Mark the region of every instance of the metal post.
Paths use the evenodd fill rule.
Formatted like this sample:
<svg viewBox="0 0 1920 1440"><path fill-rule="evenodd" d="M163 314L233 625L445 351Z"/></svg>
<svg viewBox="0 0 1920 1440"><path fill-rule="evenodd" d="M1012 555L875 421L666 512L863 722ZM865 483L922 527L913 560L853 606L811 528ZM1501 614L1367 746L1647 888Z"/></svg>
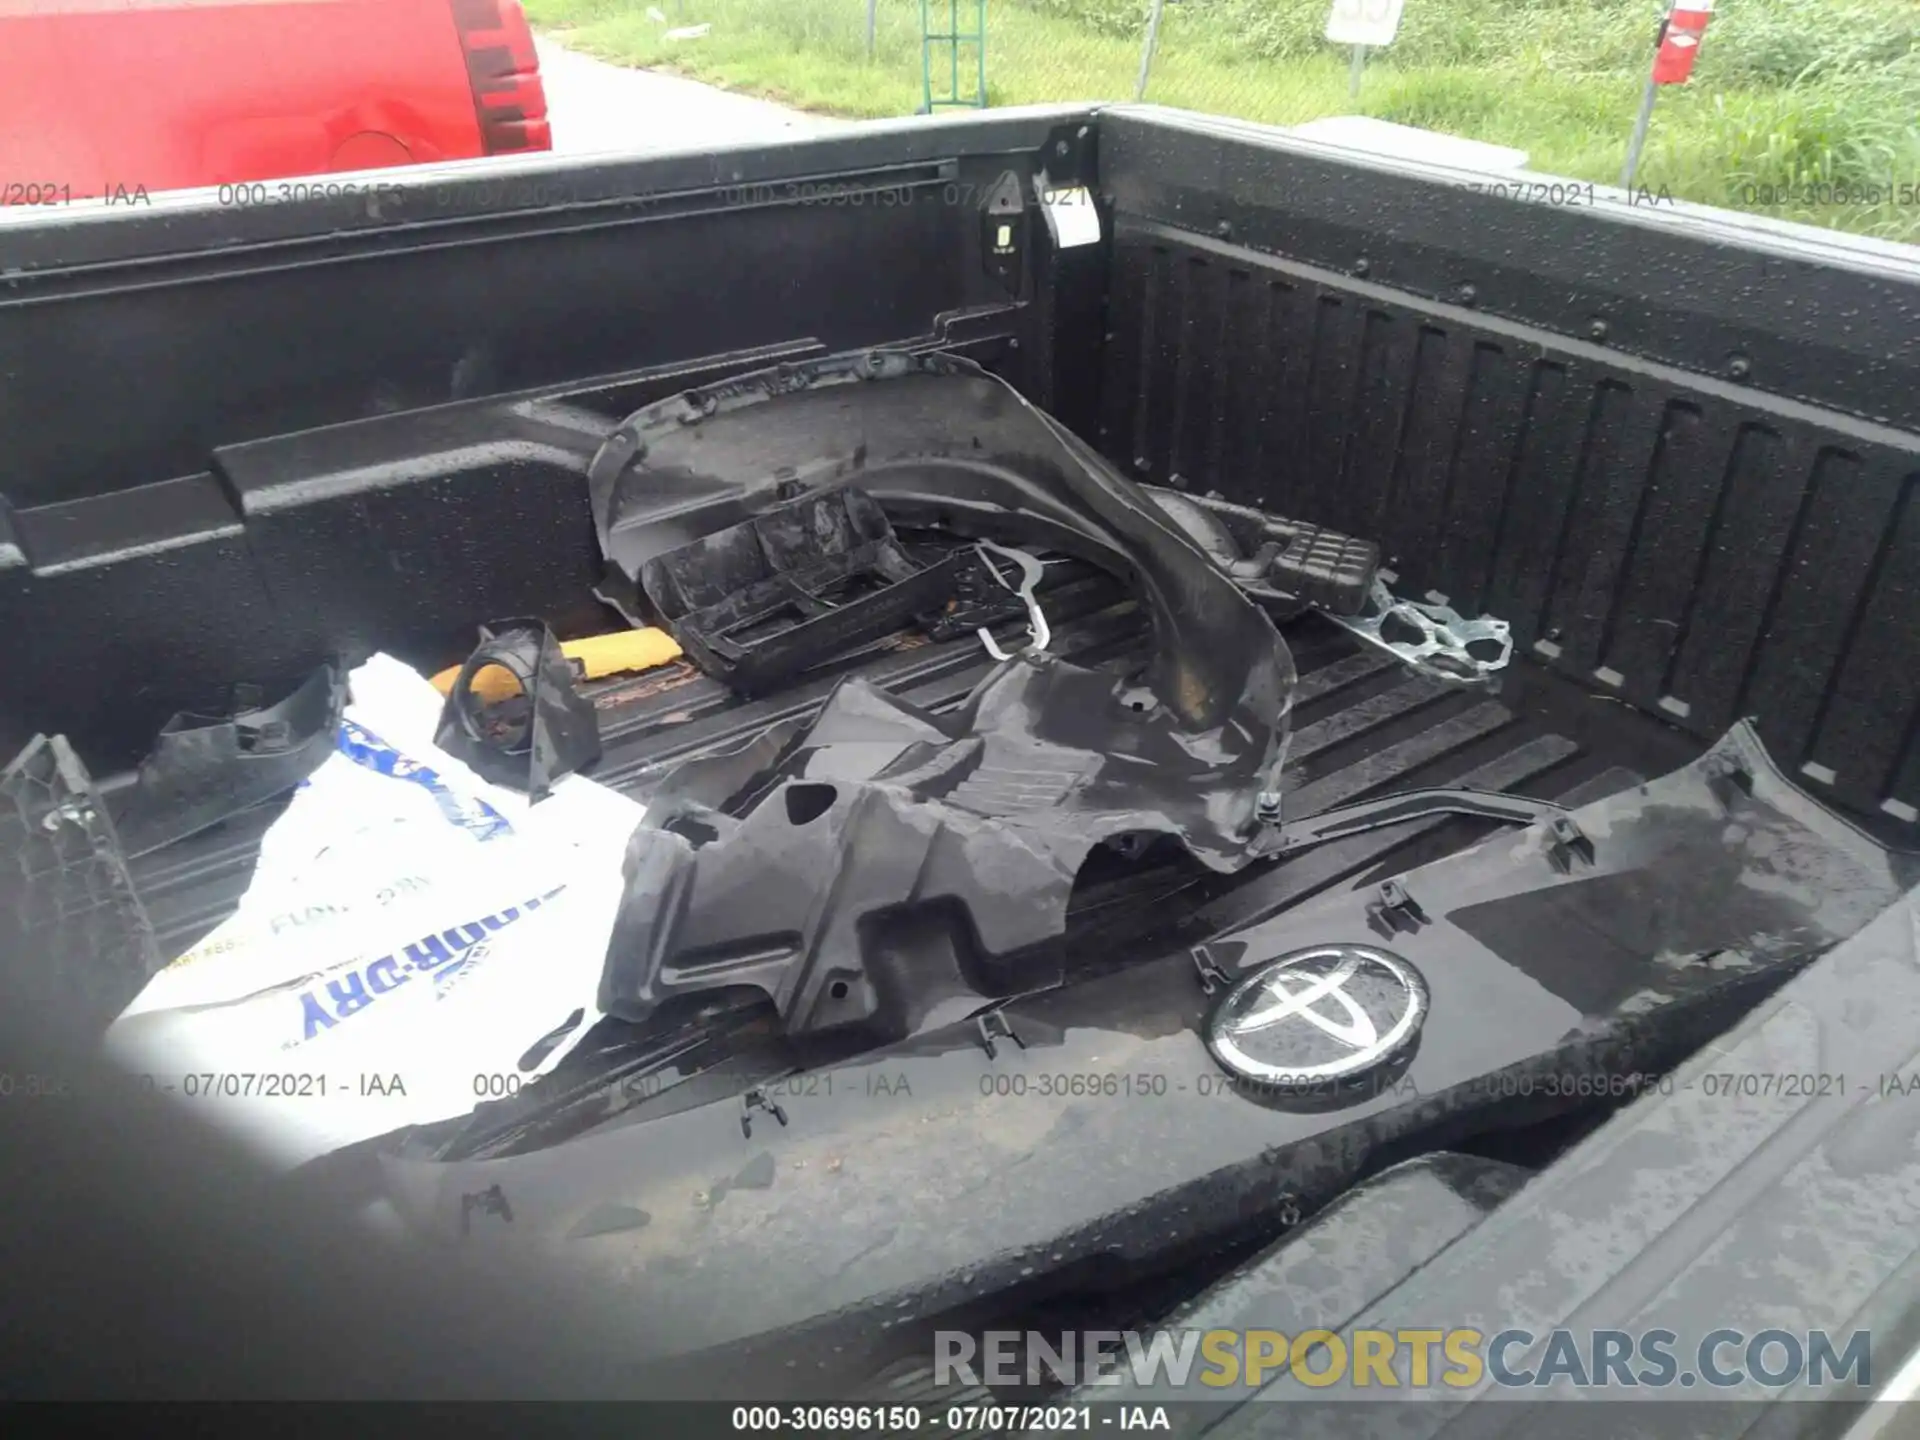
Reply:
<svg viewBox="0 0 1920 1440"><path fill-rule="evenodd" d="M868 60L872 61L875 57L876 35L876 12L877 0L867 0L866 15L866 51Z"/></svg>
<svg viewBox="0 0 1920 1440"><path fill-rule="evenodd" d="M1630 189L1635 175L1649 129L1658 89L1650 71L1645 86L1637 118L1631 136L1620 183L1623 189Z"/></svg>
<svg viewBox="0 0 1920 1440"><path fill-rule="evenodd" d="M1650 63L1638 115L1630 138L1628 150L1622 173L1621 188L1630 190L1644 146L1657 96L1658 87L1654 79L1654 66ZM1664 42L1668 27L1671 5L1663 13L1656 37L1655 50L1657 56L1660 47Z"/></svg>
<svg viewBox="0 0 1920 1440"><path fill-rule="evenodd" d="M930 0L921 0L922 32L923 108L922 113L931 115L933 111L931 85L931 42L928 36L930 29Z"/></svg>
<svg viewBox="0 0 1920 1440"><path fill-rule="evenodd" d="M986 108L988 102L986 72L986 43L987 25L986 0L978 0L977 13L978 40L976 47L978 67L978 103L981 108Z"/></svg>
<svg viewBox="0 0 1920 1440"><path fill-rule="evenodd" d="M1143 49L1136 88L1136 102L1144 99L1147 87L1151 65L1154 57L1165 0L1153 0L1147 33Z"/></svg>
<svg viewBox="0 0 1920 1440"><path fill-rule="evenodd" d="M1360 95L1365 59L1366 47L1356 43L1352 48L1350 71L1350 98L1357 100Z"/></svg>

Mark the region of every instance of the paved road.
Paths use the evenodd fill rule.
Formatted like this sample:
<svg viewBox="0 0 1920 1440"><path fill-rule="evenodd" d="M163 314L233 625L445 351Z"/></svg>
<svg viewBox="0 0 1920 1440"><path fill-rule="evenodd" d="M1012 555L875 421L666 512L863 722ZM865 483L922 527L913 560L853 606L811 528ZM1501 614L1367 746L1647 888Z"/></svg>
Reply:
<svg viewBox="0 0 1920 1440"><path fill-rule="evenodd" d="M574 154L608 151L656 150L758 143L819 133L848 123L811 115L679 77L617 66L570 50L541 35L536 40L556 152Z"/></svg>

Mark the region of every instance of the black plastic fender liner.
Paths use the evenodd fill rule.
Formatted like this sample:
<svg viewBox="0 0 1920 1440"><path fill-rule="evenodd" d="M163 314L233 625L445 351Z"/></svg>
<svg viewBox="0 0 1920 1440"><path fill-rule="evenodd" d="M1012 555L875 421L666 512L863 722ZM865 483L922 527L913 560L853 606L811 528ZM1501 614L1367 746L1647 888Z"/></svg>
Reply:
<svg viewBox="0 0 1920 1440"><path fill-rule="evenodd" d="M637 605L641 571L648 560L806 490L857 483L897 522L1067 553L1107 569L1126 581L1151 616L1153 640L1143 682L1188 731L1210 731L1234 724L1278 761L1295 677L1292 659L1269 619L1140 488L998 377L951 355L875 351L774 367L649 406L626 419L598 451L588 471L592 509L616 604Z"/></svg>
<svg viewBox="0 0 1920 1440"><path fill-rule="evenodd" d="M791 499L797 487L858 487L894 518L945 531L1059 551L1111 570L1129 585L1152 620L1148 659L1131 674L1088 669L1030 650L988 672L956 716L938 721L855 680L840 686L813 727L758 771L723 764L671 789L628 844L626 896L610 942L599 1002L608 1014L639 1021L672 995L747 984L771 996L791 1034L861 1025L903 1035L998 997L1059 984L1060 958L1019 957L1061 934L1075 877L1093 846L1108 840L1170 834L1213 870L1236 871L1268 848L1296 676L1291 654L1270 619L1152 499L998 378L953 357L876 352L765 371L638 412L607 441L589 471L595 520L616 588L660 583L659 561L694 533L737 524L741 512Z"/></svg>
<svg viewBox="0 0 1920 1440"><path fill-rule="evenodd" d="M934 717L857 679L842 682L810 729L689 766L671 777L628 842L625 895L610 939L598 1002L605 1013L642 1021L670 997L746 985L769 996L791 1035L860 1025L898 1036L965 1016L997 997L1053 987L1064 978L1059 951L1042 947L1063 933L1075 879L1093 847L1117 836L1171 835L1216 872L1244 867L1264 839L1250 737L1183 733L1163 706L1135 711L1114 699L1112 675L1031 653L998 665L955 715Z"/></svg>

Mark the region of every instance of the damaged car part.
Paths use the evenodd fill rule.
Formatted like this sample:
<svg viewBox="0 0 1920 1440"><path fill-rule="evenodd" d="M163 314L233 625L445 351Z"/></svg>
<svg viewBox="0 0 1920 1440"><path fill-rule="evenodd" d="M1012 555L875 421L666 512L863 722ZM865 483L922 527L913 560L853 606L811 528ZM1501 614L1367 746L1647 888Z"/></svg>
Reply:
<svg viewBox="0 0 1920 1440"><path fill-rule="evenodd" d="M1386 1159L1538 1122L1630 1098L1634 1076L1659 1077L1820 952L1857 931L1910 886L1916 857L1889 852L1785 781L1742 726L1706 760L1571 810L1576 829L1597 838L1594 863L1563 872L1552 862L1553 823L1499 836L1397 877L1429 922L1390 940L1369 940L1370 890L1330 890L1281 916L1208 941L1221 973L1240 982L1300 949L1356 940L1390 952L1423 975L1432 999L1405 1074L1325 1108L1263 1104L1241 1094L1202 1043L1219 998L1203 992L1185 949L994 1007L1020 1041L985 1054L975 1014L887 1047L813 1065L800 1084L779 1087L790 1124L739 1128L741 1096L758 1078L679 1104L671 1086L564 1145L471 1164L387 1160L389 1196L408 1223L428 1235L458 1235L460 1197L499 1184L517 1219L485 1236L488 1246L537 1249L563 1264L635 1277L635 1304L675 1307L674 1365L741 1359L743 1348L815 1345L822 1367L920 1337L900 1333L1017 1286L1025 1298L1072 1290L1076 1276L1158 1274L1198 1252L1320 1208ZM696 1204L706 1244L699 1267L685 1265L683 1229L632 1218L678 1214ZM1035 1077L1066 1074L1113 1077L1099 1093L1045 1090ZM1751 788L1716 787L1710 765L1730 757ZM925 1195L992 1195L993 1205L925 1205ZM1148 1076L1150 1104L1118 1082ZM1317 1026L1267 1032L1289 1046ZM628 1223L587 1226L583 1217L618 1214Z"/></svg>
<svg viewBox="0 0 1920 1440"><path fill-rule="evenodd" d="M1114 677L1031 651L998 667L955 715L934 717L855 679L840 683L817 719L764 768L744 777L721 757L671 777L628 843L625 896L611 935L598 1004L608 1014L639 1021L672 997L740 985L769 995L791 1035L860 1026L896 1036L980 1009L991 998L1059 984L1062 960L1046 943L1061 935L1075 878L1091 849L1111 837L1171 833L1207 866L1232 871L1256 853L1261 831L1224 831L1218 817L1240 815L1252 825L1250 782L1216 746L1180 729L1164 707L1135 712L1115 692Z"/></svg>
<svg viewBox="0 0 1920 1440"><path fill-rule="evenodd" d="M1091 567L1070 557L1054 556L1042 560L1043 574L1034 591L1031 609L1017 589L1009 589L1000 564L990 564L977 545L969 547L971 563L961 564L954 577L954 596L942 608L915 616L915 626L932 641L946 641L993 628L1025 616L1031 626L1035 610L1040 607L1040 592L1099 574ZM942 539L943 548L952 541ZM909 543L910 554L917 548Z"/></svg>
<svg viewBox="0 0 1920 1440"><path fill-rule="evenodd" d="M1511 658L1512 644L1509 623L1491 618L1466 619L1446 603L1406 601L1393 595L1384 576L1374 576L1366 605L1356 613L1325 612L1334 622L1418 672L1440 680L1469 685L1491 685ZM1475 646L1495 651L1494 655L1475 654Z"/></svg>
<svg viewBox="0 0 1920 1440"><path fill-rule="evenodd" d="M549 1075L525 1083L511 1095L483 1102L469 1115L412 1130L402 1145L406 1154L440 1160L483 1158L538 1149L562 1141L640 1105L652 1114L738 1096L755 1087L775 1086L802 1068L764 998L727 995L639 1026L603 1017Z"/></svg>
<svg viewBox="0 0 1920 1440"><path fill-rule="evenodd" d="M576 690L571 665L551 631L541 620L521 619L497 622L480 628L481 640L452 682L436 731L435 745L469 765L488 782L509 786L538 801L548 793L553 782L600 759L601 745L595 708ZM496 667L512 678L517 690L506 698L488 705L476 691L476 678Z"/></svg>
<svg viewBox="0 0 1920 1440"><path fill-rule="evenodd" d="M936 718L854 680L837 687L817 721L760 770L718 761L684 784L672 777L628 847L627 892L608 952L600 1001L608 1014L640 1020L672 996L741 985L767 993L793 1034L860 1026L897 1035L1059 979L1059 958L1041 953L1060 934L1075 875L1092 848L1115 837L1171 834L1208 868L1229 873L1254 859L1268 835L1257 800L1277 787L1294 684L1293 660L1269 618L1137 487L996 377L952 357L872 354L762 372L630 417L593 465L592 494L603 547L615 572L638 576L704 513L719 518L776 496L784 479L853 477L898 522L971 537L1028 614L1028 646L988 675L954 714ZM1081 668L1044 654L1048 626L1034 594L1043 568L1031 549L1052 550L1102 567L1131 587L1152 626L1147 662L1132 673Z"/></svg>
<svg viewBox="0 0 1920 1440"><path fill-rule="evenodd" d="M1520 825L1540 823L1570 825L1565 807L1550 801L1461 787L1442 787L1402 792L1336 806L1303 819L1282 823L1279 841L1267 852L1276 859L1322 844L1408 821L1438 815L1454 815Z"/></svg>
<svg viewBox="0 0 1920 1440"><path fill-rule="evenodd" d="M345 676L330 666L319 667L281 703L262 708L257 687L236 687L233 712L220 718L183 712L170 718L139 768L135 783L115 804L115 824L125 856L135 859L207 828L297 786L331 755L347 697Z"/></svg>
<svg viewBox="0 0 1920 1440"><path fill-rule="evenodd" d="M878 504L863 492L850 488L791 500L735 525L648 560L641 569L641 584L663 623L706 673L749 694L775 688L789 678L906 626L919 614L938 610L957 595L955 578L965 559L957 552L932 565L920 565L903 550Z"/></svg>
<svg viewBox="0 0 1920 1440"><path fill-rule="evenodd" d="M1367 607L1381 559L1376 543L1223 500L1159 487L1141 487L1245 591L1274 610L1312 607L1337 616L1355 615Z"/></svg>
<svg viewBox="0 0 1920 1440"><path fill-rule="evenodd" d="M1189 730L1231 730L1234 753L1280 747L1294 680L1292 660L1271 622L1131 480L997 376L953 355L876 351L772 367L646 407L618 425L590 462L588 480L596 531L609 572L602 592L636 603L646 562L805 491L856 485L875 499L896 529L926 529L1072 557L1116 575L1136 594L1153 628L1143 683Z"/></svg>
<svg viewBox="0 0 1920 1440"><path fill-rule="evenodd" d="M84 765L62 736L36 736L0 774L0 974L10 1003L65 1022L91 1041L140 991L164 963L149 916L136 889L112 818Z"/></svg>

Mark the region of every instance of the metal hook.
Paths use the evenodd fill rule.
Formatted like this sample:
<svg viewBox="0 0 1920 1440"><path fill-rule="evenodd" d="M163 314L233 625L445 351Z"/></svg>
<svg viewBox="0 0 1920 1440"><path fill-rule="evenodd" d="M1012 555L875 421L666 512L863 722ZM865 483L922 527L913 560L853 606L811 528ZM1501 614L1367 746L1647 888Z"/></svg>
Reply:
<svg viewBox="0 0 1920 1440"><path fill-rule="evenodd" d="M1028 612L1029 644L1019 654L1044 652L1050 643L1051 632L1035 594L1036 588L1044 577L1044 563L1026 552L983 539L976 542L976 549L988 571L997 582L1020 597ZM1016 657L1002 649L987 628L981 627L976 631L988 653L996 660L1005 661ZM1022 578L1018 588L1010 583L995 564L989 551L1011 560L1019 567Z"/></svg>

